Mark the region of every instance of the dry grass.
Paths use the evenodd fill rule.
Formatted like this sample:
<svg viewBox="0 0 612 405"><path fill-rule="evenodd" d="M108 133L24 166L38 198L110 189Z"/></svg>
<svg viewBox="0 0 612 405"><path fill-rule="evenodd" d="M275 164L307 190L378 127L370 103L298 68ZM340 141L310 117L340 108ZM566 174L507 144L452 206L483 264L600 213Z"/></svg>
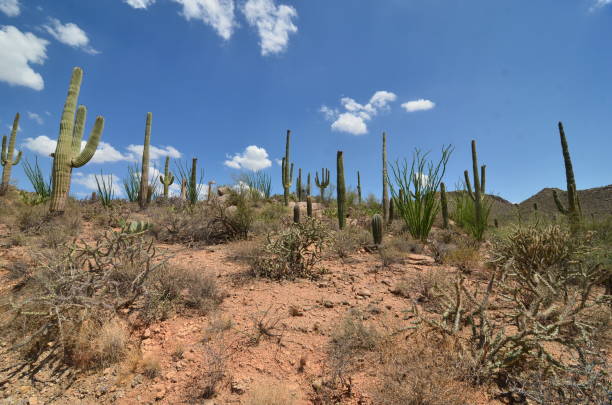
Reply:
<svg viewBox="0 0 612 405"><path fill-rule="evenodd" d="M372 244L372 238L371 233L360 227L356 226L348 226L344 229L338 231L333 234L330 249L333 254L342 259L348 257L364 246Z"/></svg>
<svg viewBox="0 0 612 405"><path fill-rule="evenodd" d="M152 379L160 375L161 371L161 366L159 356L156 354L151 353L146 355L142 358L140 366L142 374L146 376L147 378Z"/></svg>
<svg viewBox="0 0 612 405"><path fill-rule="evenodd" d="M291 405L295 403L296 399L286 387L276 382L263 382L246 395L244 405Z"/></svg>
<svg viewBox="0 0 612 405"><path fill-rule="evenodd" d="M388 267L394 264L398 264L403 263L407 255L411 253L422 253L423 249L423 245L420 242L412 240L409 236L395 236L387 239L383 239L383 243L379 248L379 254L384 267Z"/></svg>

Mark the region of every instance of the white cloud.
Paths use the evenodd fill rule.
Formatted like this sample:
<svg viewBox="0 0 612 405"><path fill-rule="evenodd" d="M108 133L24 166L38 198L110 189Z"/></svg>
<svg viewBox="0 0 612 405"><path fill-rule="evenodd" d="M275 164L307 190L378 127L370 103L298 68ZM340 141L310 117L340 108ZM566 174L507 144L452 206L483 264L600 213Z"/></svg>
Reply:
<svg viewBox="0 0 612 405"><path fill-rule="evenodd" d="M89 174L85 175L80 172L76 172L72 177L72 181L76 184L80 185L91 191L98 191L96 180L96 176L98 177L98 181L100 181L100 185L102 185L102 180L104 180L108 186L112 183L112 188L115 195L116 196L122 195L121 180L117 175L111 174Z"/></svg>
<svg viewBox="0 0 612 405"><path fill-rule="evenodd" d="M15 17L19 15L21 11L20 8L19 0L0 0L0 11L7 15L9 17Z"/></svg>
<svg viewBox="0 0 612 405"><path fill-rule="evenodd" d="M598 8L604 7L604 6L612 4L612 0L595 0L595 4L593 5L592 10Z"/></svg>
<svg viewBox="0 0 612 405"><path fill-rule="evenodd" d="M213 27L222 38L226 40L230 39L233 33L235 27L234 0L172 0L184 6L181 15L188 20L194 19L199 20Z"/></svg>
<svg viewBox="0 0 612 405"><path fill-rule="evenodd" d="M272 163L268 158L268 154L264 148L262 148L252 145L247 147L243 153L238 153L223 163L227 166L236 169L245 169L255 171L270 167Z"/></svg>
<svg viewBox="0 0 612 405"><path fill-rule="evenodd" d="M161 147L157 147L153 145L150 145L149 152L149 160L156 160L168 156L171 158L175 158L177 159L182 157L182 154L175 148L171 146ZM134 159L136 158L141 159L144 147L143 145L136 145L130 144L126 149L134 155Z"/></svg>
<svg viewBox="0 0 612 405"><path fill-rule="evenodd" d="M71 23L62 24L58 19L52 18L49 19L50 25L44 25L43 28L58 41L72 47L81 49L90 54L98 54L99 52L90 46L88 36L78 25Z"/></svg>
<svg viewBox="0 0 612 405"><path fill-rule="evenodd" d="M49 42L30 33L24 33L13 26L3 26L0 30L0 80L8 83L11 85L17 85L29 87L35 90L42 90L44 87L44 82L42 76L34 71L29 64L43 64L47 56L45 51Z"/></svg>
<svg viewBox="0 0 612 405"><path fill-rule="evenodd" d="M155 3L155 0L124 0L127 4L136 9L146 9L150 6Z"/></svg>
<svg viewBox="0 0 612 405"><path fill-rule="evenodd" d="M29 119L33 120L39 124L40 125L42 125L44 122L43 118L38 114L37 113L29 112L28 110L27 114Z"/></svg>
<svg viewBox="0 0 612 405"><path fill-rule="evenodd" d="M367 126L363 118L351 113L344 113L339 115L337 119L333 122L331 127L333 131L345 132L350 133L354 135L362 135L367 133Z"/></svg>
<svg viewBox="0 0 612 405"><path fill-rule="evenodd" d="M356 135L362 135L368 133L367 123L380 112L389 108L389 104L395 101L397 97L394 93L386 91L377 91L370 99L368 103L363 105L349 97L343 97L340 101L345 112L340 113L339 110L330 108L324 105L320 108L320 112L324 114L325 118L333 122L331 126L332 130L340 132L344 132Z"/></svg>
<svg viewBox="0 0 612 405"><path fill-rule="evenodd" d="M435 103L429 100L423 99L417 99L419 100L410 101L402 104L401 106L408 112L424 111L432 109L435 107Z"/></svg>
<svg viewBox="0 0 612 405"><path fill-rule="evenodd" d="M100 142L96 152L90 162L93 163L102 163L124 161L129 161L133 160L132 155L126 154L125 155L116 150L113 146L105 142ZM33 138L29 137L24 139L23 146L26 148L34 152L44 156L50 156L50 154L55 152L57 141L44 135ZM82 141L82 149L86 145L86 141Z"/></svg>
<svg viewBox="0 0 612 405"><path fill-rule="evenodd" d="M257 28L260 39L261 54L265 56L271 54L280 53L286 50L289 42L289 35L298 31L297 26L293 23L292 19L297 17L297 11L293 7L285 5L276 6L274 0L247 0L242 10L247 20L250 25Z"/></svg>

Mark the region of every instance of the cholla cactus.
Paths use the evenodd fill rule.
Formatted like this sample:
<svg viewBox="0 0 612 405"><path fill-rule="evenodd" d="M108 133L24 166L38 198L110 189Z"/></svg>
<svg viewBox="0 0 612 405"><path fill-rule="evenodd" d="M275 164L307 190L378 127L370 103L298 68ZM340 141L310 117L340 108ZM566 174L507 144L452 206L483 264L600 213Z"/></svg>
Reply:
<svg viewBox="0 0 612 405"><path fill-rule="evenodd" d="M18 152L16 157L13 159L16 137L19 125L20 114L17 113L14 120L10 137L7 146L7 137L3 135L2 142L2 149L0 157L0 163L3 167L2 182L0 186L0 195L4 195L8 189L10 183L11 169L13 165L17 165L21 159L22 153L21 151Z"/></svg>
<svg viewBox="0 0 612 405"><path fill-rule="evenodd" d="M81 152L81 143L85 126L86 112L86 106L79 106L76 112L76 122L75 114L83 73L81 68L76 67L73 70L68 93L60 122L60 131L55 152L51 155L53 159L51 200L50 205L50 213L63 213L64 211L70 185L72 169L82 167L91 160L95 153L104 129L104 118L100 116L97 117L92 131L84 149Z"/></svg>
<svg viewBox="0 0 612 405"><path fill-rule="evenodd" d="M169 198L169 186L173 184L175 179L173 174L169 171L169 163L170 159L167 155L165 162L164 175L160 175L160 182L162 183L163 187L163 194L165 198Z"/></svg>

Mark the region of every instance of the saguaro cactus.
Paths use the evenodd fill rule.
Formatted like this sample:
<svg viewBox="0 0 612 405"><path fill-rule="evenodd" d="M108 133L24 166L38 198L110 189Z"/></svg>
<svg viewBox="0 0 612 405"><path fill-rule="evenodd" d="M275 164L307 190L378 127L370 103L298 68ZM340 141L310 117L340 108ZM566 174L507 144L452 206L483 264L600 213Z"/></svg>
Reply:
<svg viewBox="0 0 612 405"><path fill-rule="evenodd" d="M560 212L568 217L572 226L577 226L581 219L581 210L580 203L577 192L575 180L571 158L562 122L559 122L558 125L566 174L567 192L567 197L568 203L567 207L564 206L555 190L553 190L553 197L557 207Z"/></svg>
<svg viewBox="0 0 612 405"><path fill-rule="evenodd" d="M482 165L480 168L480 175L479 177L478 164L478 160L476 148L476 140L471 141L472 158L473 168L474 188L473 192L472 189L468 170L463 171L467 190L469 196L473 201L474 203L476 219L477 223L484 221L483 214L483 209L482 205L485 192L485 187L486 165Z"/></svg>
<svg viewBox="0 0 612 405"><path fill-rule="evenodd" d="M312 218L313 214L312 198L311 196L307 196L306 200L307 212L307 216Z"/></svg>
<svg viewBox="0 0 612 405"><path fill-rule="evenodd" d="M295 203L294 207L293 208L293 219L294 223L299 223L300 221L300 210L299 203Z"/></svg>
<svg viewBox="0 0 612 405"><path fill-rule="evenodd" d="M50 213L60 213L64 212L67 197L71 179L72 168L78 168L83 166L91 160L95 153L104 129L104 118L100 116L97 117L92 131L84 149L81 152L81 142L83 135L87 110L85 106L79 106L76 112L76 122L75 114L83 73L81 68L77 67L73 69L67 97L60 122L60 131L55 152L51 155L53 159L51 200L50 205Z"/></svg>
<svg viewBox="0 0 612 405"><path fill-rule="evenodd" d="M197 158L192 158L192 166L189 183L188 190L188 198L191 204L196 204L198 197L197 174Z"/></svg>
<svg viewBox="0 0 612 405"><path fill-rule="evenodd" d="M169 186L173 184L175 179L173 174L169 171L169 163L170 159L169 156L166 156L165 163L164 171L164 175L160 175L160 182L162 183L163 187L163 193L165 198L169 198Z"/></svg>
<svg viewBox="0 0 612 405"><path fill-rule="evenodd" d="M298 175L296 183L296 197L298 202L302 201L302 190L303 192L302 183L302 170L300 167L298 170Z"/></svg>
<svg viewBox="0 0 612 405"><path fill-rule="evenodd" d="M9 186L12 166L18 164L22 155L22 151L18 152L16 157L13 159L16 137L19 125L20 114L17 113L14 120L10 137L7 147L7 137L3 135L2 142L2 149L0 157L0 163L3 167L2 182L0 186L0 195L4 195L7 191Z"/></svg>
<svg viewBox="0 0 612 405"><path fill-rule="evenodd" d="M285 156L282 160L281 168L282 170L282 183L284 191L284 202L285 206L288 206L289 200L290 188L292 184L293 176L293 163L290 163L290 139L291 131L287 129L286 140L286 145Z"/></svg>
<svg viewBox="0 0 612 405"><path fill-rule="evenodd" d="M374 244L379 245L382 243L383 235L383 220L380 214L374 214L372 217L371 221L371 225Z"/></svg>
<svg viewBox="0 0 612 405"><path fill-rule="evenodd" d="M184 201L187 199L187 181L184 177L181 181L181 190L180 199Z"/></svg>
<svg viewBox="0 0 612 405"><path fill-rule="evenodd" d="M307 181L306 194L307 196L311 196L311 175L309 172L307 176Z"/></svg>
<svg viewBox="0 0 612 405"><path fill-rule="evenodd" d="M360 173L361 172L357 171L357 188L358 200L358 204L361 205L362 201L362 192L360 178Z"/></svg>
<svg viewBox="0 0 612 405"><path fill-rule="evenodd" d="M443 221L443 228L448 230L449 226L449 220L448 205L446 191L445 183L441 181L440 186L440 194L441 206Z"/></svg>
<svg viewBox="0 0 612 405"><path fill-rule="evenodd" d="M383 218L386 224L389 220L389 212L390 208L389 195L388 183L387 160L386 135L386 132L383 132L382 137L382 166L383 188L382 198Z"/></svg>
<svg viewBox="0 0 612 405"><path fill-rule="evenodd" d="M346 207L346 193L344 177L343 152L338 150L337 155L337 211L339 224L339 228L342 229L345 227L346 221L346 215L345 211Z"/></svg>
<svg viewBox="0 0 612 405"><path fill-rule="evenodd" d="M324 201L324 193L325 189L329 186L330 182L330 173L329 169L322 168L321 173L321 175L320 179L317 171L315 174L315 182L316 186L320 189L320 198L322 204Z"/></svg>
<svg viewBox="0 0 612 405"><path fill-rule="evenodd" d="M142 169L140 181L141 181L140 187L139 202L140 208L143 209L147 206L148 202L148 186L149 160L150 140L152 120L152 113L148 111L146 119L145 134L143 149L142 160Z"/></svg>

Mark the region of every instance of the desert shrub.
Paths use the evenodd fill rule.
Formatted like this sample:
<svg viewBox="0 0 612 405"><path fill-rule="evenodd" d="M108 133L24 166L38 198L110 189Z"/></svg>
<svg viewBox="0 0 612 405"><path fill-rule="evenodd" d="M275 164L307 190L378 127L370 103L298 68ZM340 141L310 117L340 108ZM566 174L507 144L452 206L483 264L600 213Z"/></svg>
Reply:
<svg viewBox="0 0 612 405"><path fill-rule="evenodd" d="M407 343L399 344L395 341L388 342L381 349L382 370L372 394L375 404L394 405L462 405L471 403L473 393L470 387L460 381L462 377L461 368L454 356L454 347L449 340L434 334L418 334L411 337Z"/></svg>
<svg viewBox="0 0 612 405"><path fill-rule="evenodd" d="M10 302L2 302L2 324L0 330L4 338L14 344L6 350L22 352L25 362L7 365L10 376L31 377L46 366L57 369L67 365L83 364L78 347L79 334L85 330L100 330L107 322L111 322L122 309L130 308L146 291L145 283L150 276L165 265L165 260L155 251L152 241L142 235L128 235L120 233L106 233L90 245L79 242L53 252L41 251L35 258L35 269L13 294ZM129 270L130 276L119 280L114 275L122 269Z"/></svg>
<svg viewBox="0 0 612 405"><path fill-rule="evenodd" d="M201 313L206 313L215 308L222 300L222 294L217 285L215 276L199 269L188 269L172 266L166 266L164 270L153 275L148 288L149 292L145 298L143 316L146 321L161 320L167 318L170 312L178 310L182 307L197 310Z"/></svg>
<svg viewBox="0 0 612 405"><path fill-rule="evenodd" d="M470 235L477 240L482 240L488 224L488 219L491 211L492 201L488 196L484 195L482 197L482 211L479 218L476 214L476 207L475 203L471 198L469 194L465 189L456 193L454 197L454 208L450 215L451 217L459 227L463 229Z"/></svg>
<svg viewBox="0 0 612 405"><path fill-rule="evenodd" d="M463 272L468 273L480 266L481 260L481 256L478 247L466 245L468 246L460 246L449 250L444 253L441 260L443 264L454 266Z"/></svg>
<svg viewBox="0 0 612 405"><path fill-rule="evenodd" d="M441 319L433 319L419 314L418 306L413 307L420 321L447 335L457 337L461 349L461 355L470 366L470 378L478 383L493 377L504 379L510 376L521 376L523 372L540 367L551 372L568 370L568 366L558 354L563 353L574 353L592 342L597 326L589 314L593 311L606 311L611 298L596 286L609 276L610 271L599 264L585 260L585 251L589 251L589 240L574 238L572 252L568 253L560 241L566 239L562 231L553 227L542 229L518 228L504 240L497 243L492 252L495 269L485 289L475 285L467 285L463 275L458 274L453 286L440 291L445 298L439 312ZM465 327L471 335L467 340L458 337ZM541 246L543 241L550 241L551 246Z"/></svg>
<svg viewBox="0 0 612 405"><path fill-rule="evenodd" d="M397 295L415 300L426 310L432 311L441 309L440 305L442 300L446 298L440 291L448 291L450 286L449 277L449 272L437 269L433 269L425 272L410 276L406 276L393 286L392 292Z"/></svg>
<svg viewBox="0 0 612 405"><path fill-rule="evenodd" d="M403 263L407 255L411 253L421 253L423 250L423 245L419 242L411 239L409 235L401 236L388 238L382 241L384 242L380 245L378 250L383 266L387 267L393 264Z"/></svg>
<svg viewBox="0 0 612 405"><path fill-rule="evenodd" d="M151 353L144 356L143 357L140 364L142 374L148 378L153 379L158 376L161 372L161 366L159 356L155 354Z"/></svg>
<svg viewBox="0 0 612 405"><path fill-rule="evenodd" d="M287 225L289 214L288 210L282 203L274 202L264 204L262 208L255 213L252 228L253 233L257 235L265 235L271 232L277 232Z"/></svg>
<svg viewBox="0 0 612 405"><path fill-rule="evenodd" d="M372 244L372 238L371 233L362 228L354 226L348 226L334 233L332 237L330 246L332 251L340 258L345 258L359 249L364 246Z"/></svg>
<svg viewBox="0 0 612 405"><path fill-rule="evenodd" d="M347 375L351 373L358 367L357 362L357 356L366 352L372 351L377 348L380 341L380 335L374 327L369 326L364 323L362 315L359 311L351 310L345 318L337 325L336 329L332 332L330 344L328 348L328 363L331 373L331 378L334 383L343 381Z"/></svg>
<svg viewBox="0 0 612 405"><path fill-rule="evenodd" d="M321 259L322 252L328 241L329 235L325 227L316 218L308 218L300 223L293 223L284 230L278 233L269 234L265 244L260 255L253 260L252 270L255 276L277 279L311 278L317 276L314 267Z"/></svg>

